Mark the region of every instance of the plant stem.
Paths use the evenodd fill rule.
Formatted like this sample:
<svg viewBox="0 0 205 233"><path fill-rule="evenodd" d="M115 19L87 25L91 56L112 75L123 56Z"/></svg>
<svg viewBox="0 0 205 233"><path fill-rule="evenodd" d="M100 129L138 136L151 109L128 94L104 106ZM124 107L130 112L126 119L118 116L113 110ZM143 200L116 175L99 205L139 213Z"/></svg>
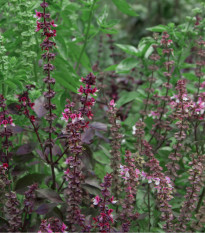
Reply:
<svg viewBox="0 0 205 233"><path fill-rule="evenodd" d="M195 209L196 215L198 213L201 206L201 204L205 195L205 188L203 188L202 192L199 199L196 210Z"/></svg>
<svg viewBox="0 0 205 233"><path fill-rule="evenodd" d="M150 184L148 184L148 213L149 217L148 228L149 233L150 232L151 224L151 212L150 199Z"/></svg>
<svg viewBox="0 0 205 233"><path fill-rule="evenodd" d="M68 146L64 151L55 162L55 164L58 163L58 162L68 150L69 148Z"/></svg>
<svg viewBox="0 0 205 233"><path fill-rule="evenodd" d="M65 183L66 179L63 179L63 181L58 189L58 192L60 192L62 188L64 183Z"/></svg>
<svg viewBox="0 0 205 233"><path fill-rule="evenodd" d="M92 5L91 8L89 16L88 23L87 31L86 31L84 43L79 56L75 70L77 71L75 72L78 72L80 64L80 62L82 58L84 52L88 41L89 32L90 30L91 22L93 14L93 10L96 2L96 0L94 0Z"/></svg>

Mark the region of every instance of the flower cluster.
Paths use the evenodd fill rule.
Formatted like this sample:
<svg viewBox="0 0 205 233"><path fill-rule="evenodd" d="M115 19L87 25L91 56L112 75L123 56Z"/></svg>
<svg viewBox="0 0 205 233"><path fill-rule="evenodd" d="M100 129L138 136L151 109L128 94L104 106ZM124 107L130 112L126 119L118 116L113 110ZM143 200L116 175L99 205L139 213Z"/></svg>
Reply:
<svg viewBox="0 0 205 233"><path fill-rule="evenodd" d="M41 221L41 225L40 225L38 233L42 233L46 232L50 233L57 232L62 232L62 233L66 232L67 227L64 223L59 220L60 219L54 218L53 217L45 220L43 220Z"/></svg>
<svg viewBox="0 0 205 233"><path fill-rule="evenodd" d="M160 183L161 183L161 179L158 176L157 178L157 173L155 174L150 174L146 172L142 171L141 172L138 168L134 168L136 167L134 163L134 158L131 158L131 156L130 152L127 152L126 157L127 166L123 165L120 165L120 170L119 168L120 174L120 176L125 180L125 184L129 183L127 182L129 181L134 182L134 183L136 187L136 182L137 184L139 180L143 180L141 181L147 180L148 184L153 183L154 187L155 189L156 187L157 192L161 189L163 190ZM167 176L166 175L164 180L165 182L170 191L172 191L172 187L170 178ZM146 163L146 165L150 167L152 162L154 165L154 163L158 164L157 160L153 160ZM160 173L159 173L160 175L162 174Z"/></svg>
<svg viewBox="0 0 205 233"><path fill-rule="evenodd" d="M106 174L105 178L104 176L104 182L100 185L102 188L102 192L101 190L102 196L102 198L98 196L96 196L93 200L93 204L98 206L100 210L100 215L92 219L94 220L99 232L110 232L111 228L111 224L114 223L113 214L112 216L113 209L111 209L107 206L110 204L114 204L117 202L112 195L112 197L110 197L111 195L109 189L111 187L112 181L112 175L110 174Z"/></svg>
<svg viewBox="0 0 205 233"><path fill-rule="evenodd" d="M205 92L202 92L201 94L200 92L196 102L192 101L192 104L190 104L190 109L189 107L191 114L191 115L190 119L195 120L203 120L205 117Z"/></svg>
<svg viewBox="0 0 205 233"><path fill-rule="evenodd" d="M172 114L171 118L175 119L177 115L179 119L180 118L182 118L181 119L185 117L187 120L192 121L199 120L203 120L205 116L205 92L199 93L199 95L196 99L196 101L193 100L187 93L186 89L183 88L182 94L178 95L175 95L171 97L170 107L176 111ZM187 81L184 79L178 81L177 89L183 85L185 86ZM181 113L180 114L180 110L184 114L180 117Z"/></svg>

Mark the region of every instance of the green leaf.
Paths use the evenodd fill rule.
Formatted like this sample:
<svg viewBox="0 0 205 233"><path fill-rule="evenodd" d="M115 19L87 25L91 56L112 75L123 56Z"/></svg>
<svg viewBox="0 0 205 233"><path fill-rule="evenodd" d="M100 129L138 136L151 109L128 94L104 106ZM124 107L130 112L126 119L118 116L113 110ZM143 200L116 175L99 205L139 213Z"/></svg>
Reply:
<svg viewBox="0 0 205 233"><path fill-rule="evenodd" d="M100 28L100 32L101 31L106 34L117 34L118 32L118 30L116 29L108 29Z"/></svg>
<svg viewBox="0 0 205 233"><path fill-rule="evenodd" d="M12 81L8 80L5 80L5 82L8 86L9 88L13 89L17 89L16 83L15 85Z"/></svg>
<svg viewBox="0 0 205 233"><path fill-rule="evenodd" d="M158 150L165 151L172 151L172 149L173 148L166 146L161 148Z"/></svg>
<svg viewBox="0 0 205 233"><path fill-rule="evenodd" d="M152 53L153 49L152 44L156 42L151 38L145 38L147 39L142 39L139 44L138 47L139 54L141 58L148 58L151 53Z"/></svg>
<svg viewBox="0 0 205 233"><path fill-rule="evenodd" d="M108 17L108 9L107 5L105 5L100 16L97 18L97 22L99 26L105 26L107 17Z"/></svg>
<svg viewBox="0 0 205 233"><path fill-rule="evenodd" d="M72 56L73 56L73 60L76 61L79 57L79 55L81 51L83 45L79 46L76 45L75 42L70 43L68 44L69 48L69 55ZM81 65L85 67L88 71L92 71L92 70L89 58L85 52L84 52L81 59Z"/></svg>
<svg viewBox="0 0 205 233"><path fill-rule="evenodd" d="M162 32L167 31L167 26L163 25L156 25L158 26L151 27L146 29L146 30L154 32Z"/></svg>
<svg viewBox="0 0 205 233"><path fill-rule="evenodd" d="M73 93L77 93L77 88L76 88L68 82L69 81L64 78L62 73L60 72L56 72L55 74L55 78L58 82L59 84L63 86L69 90L75 92Z"/></svg>
<svg viewBox="0 0 205 233"><path fill-rule="evenodd" d="M5 224L9 225L8 221L4 218L2 217L0 217L0 225L3 226L1 225Z"/></svg>
<svg viewBox="0 0 205 233"><path fill-rule="evenodd" d="M119 48L122 49L125 53L136 56L139 56L139 52L138 49L133 46L129 45L118 44L114 44Z"/></svg>
<svg viewBox="0 0 205 233"><path fill-rule="evenodd" d="M139 97L139 93L137 92L132 91L134 92L124 92L120 99L117 101L116 106L118 108L125 104L134 100L138 100L139 102L143 102L141 97L140 99Z"/></svg>
<svg viewBox="0 0 205 233"><path fill-rule="evenodd" d="M128 73L138 64L138 60L137 62L136 58L128 58L126 59L125 59L119 63L116 69L116 72L119 73Z"/></svg>
<svg viewBox="0 0 205 233"><path fill-rule="evenodd" d="M107 157L111 158L111 156L109 150L104 147L105 146L100 145L99 146L103 151L106 155Z"/></svg>
<svg viewBox="0 0 205 233"><path fill-rule="evenodd" d="M103 153L105 152L101 150L102 151L97 151L93 153L93 156L95 160L102 164L107 165L110 163L110 159L109 158L106 154L107 153Z"/></svg>
<svg viewBox="0 0 205 233"><path fill-rule="evenodd" d="M138 16L138 15L131 7L127 2L126 0L112 0L112 1L115 5L121 12L130 16Z"/></svg>
<svg viewBox="0 0 205 233"><path fill-rule="evenodd" d="M104 70L104 72L109 71L115 71L117 66L116 64L114 65L112 65L108 67Z"/></svg>

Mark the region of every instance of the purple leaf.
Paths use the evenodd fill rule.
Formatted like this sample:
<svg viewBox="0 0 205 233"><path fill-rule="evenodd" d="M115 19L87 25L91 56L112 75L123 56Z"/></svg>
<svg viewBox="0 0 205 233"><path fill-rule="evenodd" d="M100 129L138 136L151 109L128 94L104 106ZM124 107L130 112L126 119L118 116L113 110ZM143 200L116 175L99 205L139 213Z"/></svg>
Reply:
<svg viewBox="0 0 205 233"><path fill-rule="evenodd" d="M29 144L25 144L19 147L16 152L16 155L23 155L31 153L34 149L35 148L35 144L33 143L27 143Z"/></svg>
<svg viewBox="0 0 205 233"><path fill-rule="evenodd" d="M40 119L42 117L47 113L47 111L44 107L44 105L46 102L45 103L45 98L42 96L40 97L36 100L35 100L34 104L35 103L34 107L34 111Z"/></svg>
<svg viewBox="0 0 205 233"><path fill-rule="evenodd" d="M36 173L32 173L34 174L30 174L26 175L23 177L16 181L14 190L18 193L20 194L24 194L24 193L27 189L28 186L33 184L36 183L42 183L46 175L44 174Z"/></svg>
<svg viewBox="0 0 205 233"><path fill-rule="evenodd" d="M55 203L63 203L63 201L59 195L58 193L51 189L37 189L36 191L38 195L38 197L44 198L49 200Z"/></svg>
<svg viewBox="0 0 205 233"><path fill-rule="evenodd" d="M85 130L86 131L82 134L82 138L81 138L83 143L87 144L91 144L92 140L95 135L95 130L89 127L89 128Z"/></svg>
<svg viewBox="0 0 205 233"><path fill-rule="evenodd" d="M44 215L51 211L56 205L57 207L57 204L53 203L44 203L40 205L35 211L36 213L40 215Z"/></svg>
<svg viewBox="0 0 205 233"><path fill-rule="evenodd" d="M99 122L94 122L90 124L90 127L96 130L98 130L107 131L107 125L103 123Z"/></svg>

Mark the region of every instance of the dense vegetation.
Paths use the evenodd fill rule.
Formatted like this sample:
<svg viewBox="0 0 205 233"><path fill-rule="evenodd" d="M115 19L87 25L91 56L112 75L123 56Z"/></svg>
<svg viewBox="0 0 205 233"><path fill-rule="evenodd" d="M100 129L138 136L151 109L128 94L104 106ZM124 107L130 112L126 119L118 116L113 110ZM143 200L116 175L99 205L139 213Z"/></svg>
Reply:
<svg viewBox="0 0 205 233"><path fill-rule="evenodd" d="M142 0L60 0L37 1L31 0L0 0L2 11L0 15L0 179L0 232L7 232L205 232L205 214L205 156L204 152L205 130L205 47L205 21L204 12L205 4L193 0Z"/></svg>

